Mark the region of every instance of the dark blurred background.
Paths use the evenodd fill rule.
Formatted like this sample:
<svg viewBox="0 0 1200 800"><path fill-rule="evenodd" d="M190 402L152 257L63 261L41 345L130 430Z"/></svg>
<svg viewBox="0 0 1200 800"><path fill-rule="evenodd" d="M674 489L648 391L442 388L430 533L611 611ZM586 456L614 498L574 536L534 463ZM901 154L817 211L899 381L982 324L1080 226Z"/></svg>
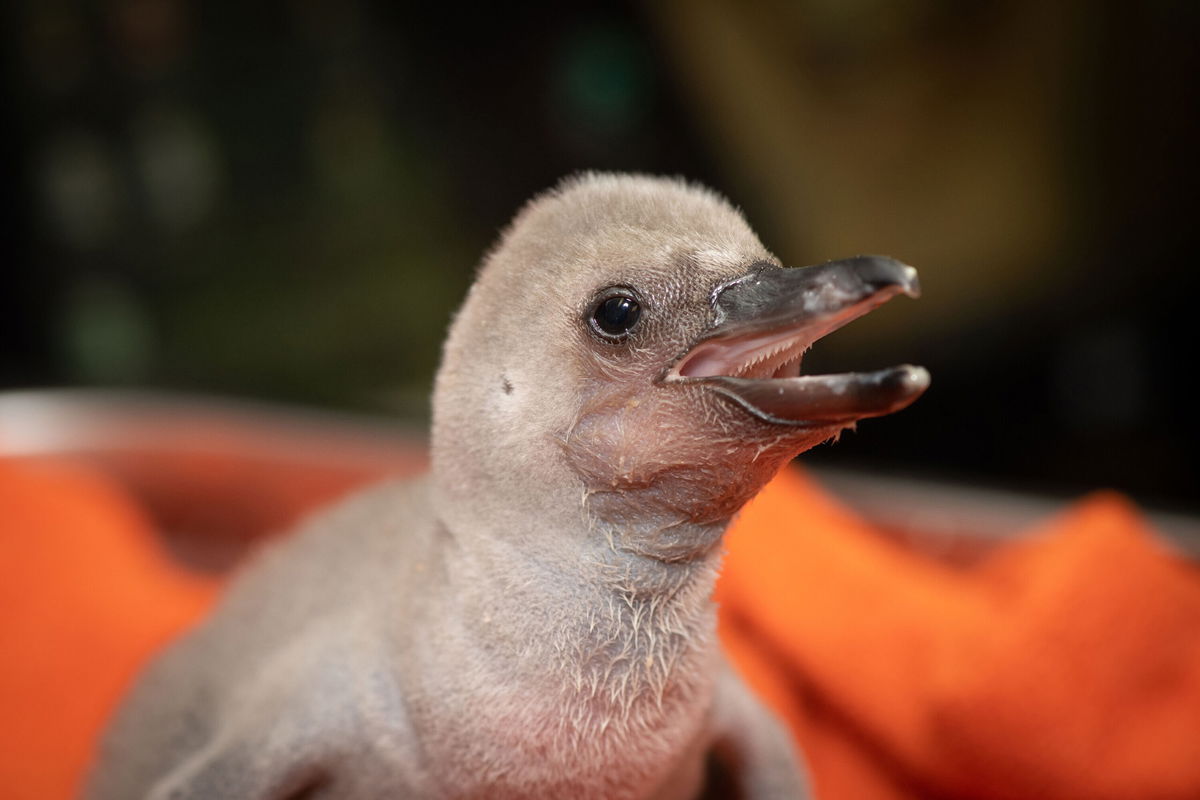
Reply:
<svg viewBox="0 0 1200 800"><path fill-rule="evenodd" d="M584 167L680 174L711 184L743 207L769 247L794 266L861 252L890 253L920 267L926 294L917 304L900 299L819 344L806 363L813 372L920 362L935 374L931 391L900 418L867 422L808 461L1061 494L1110 485L1151 504L1200 511L1200 464L1191 379L1198 366L1195 190L1197 3L1184 2L873 0L661 0L643 3L506 4L488 12L448 3L412 12L400 3L342 0L247 3L224 0L26 0L6 6L4 191L8 194L0 289L0 387L115 386L239 396L423 420L440 338L480 256L525 198Z"/></svg>

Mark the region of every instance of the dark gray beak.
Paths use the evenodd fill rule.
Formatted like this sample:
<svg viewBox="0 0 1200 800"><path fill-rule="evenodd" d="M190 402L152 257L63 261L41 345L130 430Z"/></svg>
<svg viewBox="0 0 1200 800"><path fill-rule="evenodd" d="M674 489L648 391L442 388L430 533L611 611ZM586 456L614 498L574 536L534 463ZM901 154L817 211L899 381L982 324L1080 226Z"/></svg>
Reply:
<svg viewBox="0 0 1200 800"><path fill-rule="evenodd" d="M883 256L860 256L809 267L787 269L768 264L758 265L744 276L719 288L713 295L714 323L670 369L666 381L699 381L766 422L813 426L842 424L899 410L914 401L929 385L929 374L923 368L905 365L872 372L825 375L800 375L802 355L815 340L863 315L899 293L917 298L920 290L915 268Z"/></svg>

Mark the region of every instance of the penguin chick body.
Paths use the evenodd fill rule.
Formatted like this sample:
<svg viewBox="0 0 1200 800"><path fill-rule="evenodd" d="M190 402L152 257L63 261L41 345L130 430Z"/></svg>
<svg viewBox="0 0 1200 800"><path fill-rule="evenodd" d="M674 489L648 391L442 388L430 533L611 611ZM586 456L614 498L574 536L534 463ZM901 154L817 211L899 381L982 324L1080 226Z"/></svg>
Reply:
<svg viewBox="0 0 1200 800"><path fill-rule="evenodd" d="M917 398L929 379L916 367L823 376L800 375L800 360L810 342L898 293L917 294L915 271L888 258L860 257L809 268L784 270L726 200L678 180L592 173L571 179L527 204L487 258L450 330L434 391L431 471L419 480L378 485L311 519L299 532L267 548L235 580L213 616L157 659L140 678L108 732L85 796L91 800L235 798L461 799L693 800L714 789L711 777L720 772L746 798L802 797L804 782L787 734L747 691L719 656L711 595L720 560L722 534L732 515L788 460L864 417L890 413Z"/></svg>

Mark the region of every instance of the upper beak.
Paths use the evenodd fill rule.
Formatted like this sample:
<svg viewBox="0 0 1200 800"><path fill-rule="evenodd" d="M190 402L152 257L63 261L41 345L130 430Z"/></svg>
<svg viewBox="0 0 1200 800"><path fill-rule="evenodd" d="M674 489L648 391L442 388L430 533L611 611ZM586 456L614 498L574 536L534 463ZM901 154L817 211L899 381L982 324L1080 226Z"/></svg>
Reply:
<svg viewBox="0 0 1200 800"><path fill-rule="evenodd" d="M899 293L917 298L920 290L916 270L889 257L860 256L809 267L788 269L764 265L718 289L713 298L715 320L666 374L667 381L699 380L765 421L795 425L846 424L855 420L897 411L914 401L929 385L929 374L923 368L905 365L868 373L855 372L832 375L799 375L801 356L815 340L866 313Z"/></svg>

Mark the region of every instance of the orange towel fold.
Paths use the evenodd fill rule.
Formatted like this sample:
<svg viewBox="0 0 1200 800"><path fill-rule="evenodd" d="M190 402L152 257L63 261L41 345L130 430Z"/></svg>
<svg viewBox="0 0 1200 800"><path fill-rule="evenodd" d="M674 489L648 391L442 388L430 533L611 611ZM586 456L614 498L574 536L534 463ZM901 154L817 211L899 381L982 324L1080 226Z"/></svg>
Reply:
<svg viewBox="0 0 1200 800"><path fill-rule="evenodd" d="M140 664L170 637L200 617L215 596L216 582L201 580L173 566L145 517L125 493L94 471L68 464L0 459L0 795L8 800L56 800L74 797L98 733Z"/></svg>
<svg viewBox="0 0 1200 800"><path fill-rule="evenodd" d="M788 470L745 510L730 535L727 568L718 589L725 645L750 682L788 721L804 749L821 800L894 800L898 798L1057 798L1200 799L1200 573L1159 546L1130 505L1106 493L1091 497L969 568L954 569L893 545L795 471ZM166 640L199 618L215 595L216 583L190 575L170 562L136 504L103 477L77 466L0 460L0 709L0 785L12 800L71 798L105 717L139 664Z"/></svg>
<svg viewBox="0 0 1200 800"><path fill-rule="evenodd" d="M797 472L785 472L747 508L730 535L730 554L719 590L725 644L747 677L789 721L808 758L819 798L869 800L888 798L1200 799L1200 573L1159 546L1129 503L1112 494L1095 494L969 569L955 570L904 550L873 533L867 525L833 502Z"/></svg>

